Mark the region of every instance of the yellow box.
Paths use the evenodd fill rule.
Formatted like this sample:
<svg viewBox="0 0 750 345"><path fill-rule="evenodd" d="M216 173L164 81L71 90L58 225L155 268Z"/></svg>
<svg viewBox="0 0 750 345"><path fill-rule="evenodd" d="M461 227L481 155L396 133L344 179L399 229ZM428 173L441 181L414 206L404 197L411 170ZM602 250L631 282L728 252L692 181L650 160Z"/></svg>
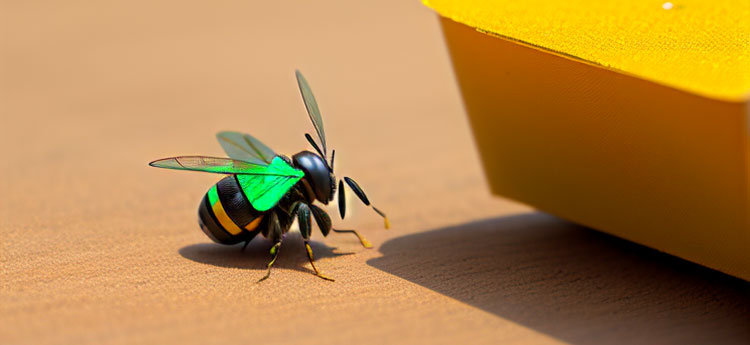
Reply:
<svg viewBox="0 0 750 345"><path fill-rule="evenodd" d="M578 223L593 227L750 281L750 1L677 2L651 1L564 1L539 0L519 2L430 0L424 2L441 15L441 23L469 118L492 191Z"/></svg>

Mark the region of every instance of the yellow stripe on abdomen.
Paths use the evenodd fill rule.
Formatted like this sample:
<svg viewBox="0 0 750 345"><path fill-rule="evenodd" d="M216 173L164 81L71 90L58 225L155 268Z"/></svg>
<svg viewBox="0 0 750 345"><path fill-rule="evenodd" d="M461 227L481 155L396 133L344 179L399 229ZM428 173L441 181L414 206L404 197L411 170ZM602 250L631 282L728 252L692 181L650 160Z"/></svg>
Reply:
<svg viewBox="0 0 750 345"><path fill-rule="evenodd" d="M245 226L245 229L248 231L253 231L257 228L261 221L263 217L263 215L261 215L251 221L250 223Z"/></svg>
<svg viewBox="0 0 750 345"><path fill-rule="evenodd" d="M219 222L222 227L226 230L233 235L238 235L242 233L242 231L229 217L226 213L219 199L217 189L215 184L208 192L209 201L211 204L213 212L216 218Z"/></svg>

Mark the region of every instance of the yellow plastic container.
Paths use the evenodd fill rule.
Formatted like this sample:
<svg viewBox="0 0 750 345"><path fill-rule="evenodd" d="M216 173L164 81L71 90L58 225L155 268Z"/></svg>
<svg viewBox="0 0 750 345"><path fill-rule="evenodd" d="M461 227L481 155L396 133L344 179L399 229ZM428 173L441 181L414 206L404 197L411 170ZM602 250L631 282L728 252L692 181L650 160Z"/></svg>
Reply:
<svg viewBox="0 0 750 345"><path fill-rule="evenodd" d="M601 230L701 264L750 281L750 1L671 2L655 1L487 1L431 0L424 3L441 14L441 22L469 118L492 191L578 223Z"/></svg>

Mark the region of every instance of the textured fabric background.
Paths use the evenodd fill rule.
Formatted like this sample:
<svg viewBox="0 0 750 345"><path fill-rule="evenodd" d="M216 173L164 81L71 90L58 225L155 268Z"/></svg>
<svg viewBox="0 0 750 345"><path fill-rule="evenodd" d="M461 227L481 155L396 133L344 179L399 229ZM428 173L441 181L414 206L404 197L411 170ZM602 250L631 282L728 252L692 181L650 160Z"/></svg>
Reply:
<svg viewBox="0 0 750 345"><path fill-rule="evenodd" d="M745 101L750 93L750 0L719 0L715 1L675 0L666 5L664 0L614 1L569 0L565 1L544 0L511 1L501 0L424 0L425 4L444 16L475 28L574 58L709 97L732 101Z"/></svg>

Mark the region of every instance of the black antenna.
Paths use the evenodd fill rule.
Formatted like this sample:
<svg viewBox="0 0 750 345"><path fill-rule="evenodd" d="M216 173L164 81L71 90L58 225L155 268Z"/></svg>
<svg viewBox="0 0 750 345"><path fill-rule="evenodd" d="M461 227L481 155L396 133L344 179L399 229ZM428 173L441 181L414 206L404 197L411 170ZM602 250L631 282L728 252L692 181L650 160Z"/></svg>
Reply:
<svg viewBox="0 0 750 345"><path fill-rule="evenodd" d="M324 158L325 161L326 157L320 149L319 147L312 137L307 133L305 133L305 136L308 141L314 148L318 153L320 156Z"/></svg>
<svg viewBox="0 0 750 345"><path fill-rule="evenodd" d="M333 149L332 152L332 154L330 162L330 169L332 173L334 169L335 149Z"/></svg>

